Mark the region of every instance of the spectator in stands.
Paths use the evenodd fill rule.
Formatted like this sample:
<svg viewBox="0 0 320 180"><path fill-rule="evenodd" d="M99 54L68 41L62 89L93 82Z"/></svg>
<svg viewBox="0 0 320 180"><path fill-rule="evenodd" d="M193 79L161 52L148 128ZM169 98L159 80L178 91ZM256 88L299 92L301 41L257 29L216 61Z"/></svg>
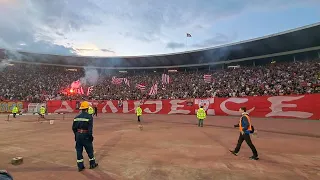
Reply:
<svg viewBox="0 0 320 180"><path fill-rule="evenodd" d="M114 76L127 78L130 83L130 87L123 83L120 85L115 85L111 83L112 76L101 74L97 84L95 84L91 93L87 96L86 91L88 84L84 87L85 95L70 94L68 91L72 82L77 80L84 76L84 70L70 71L64 67L38 65L20 64L15 64L6 68L0 72L1 82L0 94L1 100L22 100L37 103L52 99L76 99L80 100L85 99L108 100L112 99L119 100L140 99L144 98L159 99L195 98L198 97L202 98L215 96L220 97L266 96L320 93L320 66L318 61L305 61L292 63L274 64L263 66L241 68L220 70L210 72L206 71L169 73L171 81L170 84L163 86L159 83L158 93L152 96L148 96L150 88L155 82L161 82L161 73L148 72L150 73L138 72L131 74L119 74ZM204 83L203 74L211 74L213 79L212 83ZM146 84L146 90L142 91L136 88L136 84L142 84Z"/></svg>

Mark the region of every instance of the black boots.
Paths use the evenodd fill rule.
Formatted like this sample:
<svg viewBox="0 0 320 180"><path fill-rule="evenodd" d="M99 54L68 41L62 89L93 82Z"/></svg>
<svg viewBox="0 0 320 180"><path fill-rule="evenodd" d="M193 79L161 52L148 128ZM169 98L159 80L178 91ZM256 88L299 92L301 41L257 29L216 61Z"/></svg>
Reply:
<svg viewBox="0 0 320 180"><path fill-rule="evenodd" d="M98 167L98 163L96 163L91 165L90 164L90 169L94 169L94 168Z"/></svg>
<svg viewBox="0 0 320 180"><path fill-rule="evenodd" d="M78 168L79 173L80 172L84 170L86 168L84 167L82 168Z"/></svg>

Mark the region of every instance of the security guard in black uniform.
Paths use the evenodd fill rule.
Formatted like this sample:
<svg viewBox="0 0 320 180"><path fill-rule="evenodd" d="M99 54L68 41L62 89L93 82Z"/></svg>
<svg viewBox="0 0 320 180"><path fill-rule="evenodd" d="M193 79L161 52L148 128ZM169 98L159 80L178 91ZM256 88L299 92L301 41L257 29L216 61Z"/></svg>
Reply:
<svg viewBox="0 0 320 180"><path fill-rule="evenodd" d="M82 156L83 148L84 147L89 157L90 167L90 169L92 169L98 166L98 165L95 160L93 146L93 139L94 139L92 134L93 124L93 116L88 114L89 103L87 101L83 101L85 102L82 102L79 109L83 110L82 111L79 115L75 117L72 128L73 131L75 136L77 156L77 164L79 172L85 169L84 165L83 154Z"/></svg>

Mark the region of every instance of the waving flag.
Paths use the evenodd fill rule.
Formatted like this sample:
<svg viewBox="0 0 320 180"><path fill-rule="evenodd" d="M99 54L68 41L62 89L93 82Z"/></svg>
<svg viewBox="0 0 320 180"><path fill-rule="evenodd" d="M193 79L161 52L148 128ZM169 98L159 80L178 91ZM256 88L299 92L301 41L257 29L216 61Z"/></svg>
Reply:
<svg viewBox="0 0 320 180"><path fill-rule="evenodd" d="M136 84L136 88L142 90L140 91L144 91L146 88L147 87L143 84Z"/></svg>
<svg viewBox="0 0 320 180"><path fill-rule="evenodd" d="M169 84L170 82L170 76L166 74L162 74L162 84Z"/></svg>
<svg viewBox="0 0 320 180"><path fill-rule="evenodd" d="M210 83L212 80L212 76L210 75L205 75L203 76L205 83Z"/></svg>
<svg viewBox="0 0 320 180"><path fill-rule="evenodd" d="M84 94L84 91L82 87L81 87L77 89L76 88L76 92L79 94Z"/></svg>
<svg viewBox="0 0 320 180"><path fill-rule="evenodd" d="M95 86L90 86L89 88L88 86L87 95L88 97L93 90L93 87Z"/></svg>
<svg viewBox="0 0 320 180"><path fill-rule="evenodd" d="M149 95L156 95L158 90L158 87L157 83L153 85L150 90Z"/></svg>
<svg viewBox="0 0 320 180"><path fill-rule="evenodd" d="M123 79L124 78L118 78L114 76L113 75L111 83L116 85L120 85L122 83Z"/></svg>
<svg viewBox="0 0 320 180"><path fill-rule="evenodd" d="M81 83L80 80L79 80L72 82L71 87L73 89L77 89L81 87Z"/></svg>
<svg viewBox="0 0 320 180"><path fill-rule="evenodd" d="M130 87L130 84L128 79L127 78L123 78L123 82L129 87Z"/></svg>

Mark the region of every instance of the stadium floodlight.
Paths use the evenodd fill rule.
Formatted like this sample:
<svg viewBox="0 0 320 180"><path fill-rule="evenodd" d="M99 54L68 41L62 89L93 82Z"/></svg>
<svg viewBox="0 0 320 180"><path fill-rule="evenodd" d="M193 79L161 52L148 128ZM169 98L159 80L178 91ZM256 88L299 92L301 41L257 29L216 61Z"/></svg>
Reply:
<svg viewBox="0 0 320 180"><path fill-rule="evenodd" d="M119 71L119 73L127 73L127 71Z"/></svg>

